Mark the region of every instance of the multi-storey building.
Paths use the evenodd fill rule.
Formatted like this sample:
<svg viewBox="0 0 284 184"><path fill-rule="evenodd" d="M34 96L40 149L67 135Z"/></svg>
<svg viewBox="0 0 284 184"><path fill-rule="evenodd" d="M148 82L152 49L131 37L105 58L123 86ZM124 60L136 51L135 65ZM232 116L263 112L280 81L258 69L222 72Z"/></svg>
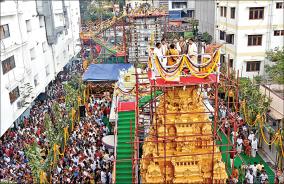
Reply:
<svg viewBox="0 0 284 184"><path fill-rule="evenodd" d="M232 68L239 71L241 76L246 77L251 77L259 75L264 75L264 67L266 64L270 64L265 57L268 50L283 46L284 36L283 14L284 2L282 1L272 0L274 1L221 1L217 3L216 23L217 27L216 36L217 41L224 44L222 48L222 53L225 54L224 60L228 61L228 65Z"/></svg>
<svg viewBox="0 0 284 184"><path fill-rule="evenodd" d="M197 1L195 6L196 18L199 22L199 31L203 32L207 32L214 37L214 41L225 44L222 48L222 55L221 60L226 62L232 69L239 70L241 76L246 77L252 77L258 75L265 75L264 66L271 63L265 59L265 55L266 51L273 49L277 47L282 47L284 42L284 33L283 14L284 2L280 0L264 1L250 1L248 0L244 1L240 0L232 1L227 0L221 1L212 0L208 1Z"/></svg>
<svg viewBox="0 0 284 184"><path fill-rule="evenodd" d="M72 58L78 53L80 49L77 45L79 42L79 32L80 18L79 1L68 1L64 0L58 1L22 1L1 1L1 25L0 30L1 34L1 63L0 67L1 83L1 94L0 98L1 104L1 109L0 136L28 109L33 101L40 93L44 92L46 87Z"/></svg>

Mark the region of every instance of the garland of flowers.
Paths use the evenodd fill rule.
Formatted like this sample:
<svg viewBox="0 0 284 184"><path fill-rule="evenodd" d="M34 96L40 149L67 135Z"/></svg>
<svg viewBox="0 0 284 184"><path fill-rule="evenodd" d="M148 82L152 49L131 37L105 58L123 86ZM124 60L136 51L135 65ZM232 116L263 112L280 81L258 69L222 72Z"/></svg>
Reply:
<svg viewBox="0 0 284 184"><path fill-rule="evenodd" d="M271 145L278 142L279 140L279 145L281 148L282 155L284 156L284 151L282 139L281 132L280 128L273 136L273 138L270 142L266 137L265 134L263 128L264 130L264 124L266 121L266 116L264 112L263 115L258 114L254 122L251 122L251 119L248 118L248 113L246 109L246 102L245 100L240 104L242 104L241 107L243 111L244 117L245 115L245 120L250 127L254 126L258 123L259 123L260 129L261 134L264 141L267 145Z"/></svg>
<svg viewBox="0 0 284 184"><path fill-rule="evenodd" d="M183 69L184 63L190 70L192 75L198 78L205 78L209 76L216 68L218 64L220 55L220 51L218 50L215 54L213 58L213 63L211 63L211 59L209 63L213 65L212 66L206 73L200 73L200 72L195 70L194 67L193 67L189 65L193 63L186 57L182 57L182 59L177 68L173 71L174 73L175 74L168 73L170 72L165 72L165 69L161 65L159 61L160 60L155 59L155 63L157 67L158 72L163 79L168 81L172 81L179 77ZM164 72L161 71L164 70ZM171 77L168 77L169 76Z"/></svg>

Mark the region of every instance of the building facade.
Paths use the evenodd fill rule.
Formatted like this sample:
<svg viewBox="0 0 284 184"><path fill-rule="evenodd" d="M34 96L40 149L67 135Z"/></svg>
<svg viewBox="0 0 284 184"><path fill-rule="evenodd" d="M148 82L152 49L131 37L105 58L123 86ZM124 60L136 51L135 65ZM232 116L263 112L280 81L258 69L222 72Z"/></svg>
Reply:
<svg viewBox="0 0 284 184"><path fill-rule="evenodd" d="M128 18L128 22L130 25L128 32L128 61L131 63L147 63L149 55L149 44L151 40L151 36L155 37L154 38L154 43L160 42L163 37L166 30L167 19L167 15L166 14L162 14L160 15L150 15L132 16Z"/></svg>
<svg viewBox="0 0 284 184"><path fill-rule="evenodd" d="M207 1L201 0L195 0L195 17L197 21L198 19L198 24L199 24L198 28L200 32L205 33L203 32L208 32L213 38L214 40L216 29L216 9L218 2L217 4L216 0L205 0Z"/></svg>
<svg viewBox="0 0 284 184"><path fill-rule="evenodd" d="M231 68L239 72L240 76L245 77L251 77L265 74L264 66L271 63L265 59L266 51L280 47L282 47L284 42L284 33L283 14L284 2L280 0L264 1L242 1L223 1L217 2L216 21L216 28L215 37L217 42L224 44L222 48L223 58Z"/></svg>
<svg viewBox="0 0 284 184"><path fill-rule="evenodd" d="M193 0L169 0L168 4L169 14L169 19L172 20L178 20L186 18L194 18L195 1Z"/></svg>
<svg viewBox="0 0 284 184"><path fill-rule="evenodd" d="M0 98L1 104L1 109L0 136L28 109L33 101L40 93L44 92L46 87L72 58L78 53L80 49L77 44L79 43L79 34L80 16L79 1L63 1L1 1L1 25L0 29L1 33L1 63L0 67L1 85L1 94Z"/></svg>

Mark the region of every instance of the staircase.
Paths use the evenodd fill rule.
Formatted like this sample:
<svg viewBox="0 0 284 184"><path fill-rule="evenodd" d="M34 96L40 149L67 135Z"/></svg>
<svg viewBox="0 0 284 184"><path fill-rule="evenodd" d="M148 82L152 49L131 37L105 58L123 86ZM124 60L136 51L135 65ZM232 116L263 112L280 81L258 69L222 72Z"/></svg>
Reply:
<svg viewBox="0 0 284 184"><path fill-rule="evenodd" d="M117 54L118 51L113 47L115 46L113 46L108 43L107 43L100 39L96 37L92 37L93 41L104 48L112 54Z"/></svg>
<svg viewBox="0 0 284 184"><path fill-rule="evenodd" d="M118 112L118 116L117 145L117 153L116 174L116 183L119 184L123 184L132 183L132 156L133 150L132 146L131 141L134 141L135 123L135 111L127 111L125 112Z"/></svg>

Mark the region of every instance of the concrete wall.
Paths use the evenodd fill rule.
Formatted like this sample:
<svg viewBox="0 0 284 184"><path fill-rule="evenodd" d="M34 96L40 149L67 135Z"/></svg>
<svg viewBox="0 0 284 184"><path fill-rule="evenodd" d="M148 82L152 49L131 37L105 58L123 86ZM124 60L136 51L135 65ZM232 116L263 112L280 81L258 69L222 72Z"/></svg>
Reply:
<svg viewBox="0 0 284 184"><path fill-rule="evenodd" d="M205 0L207 1L201 0L196 0L195 3L195 16L196 18L199 22L199 31L202 32L208 32L215 40L215 34L216 26L215 22L217 21L215 20L216 14L216 0Z"/></svg>

